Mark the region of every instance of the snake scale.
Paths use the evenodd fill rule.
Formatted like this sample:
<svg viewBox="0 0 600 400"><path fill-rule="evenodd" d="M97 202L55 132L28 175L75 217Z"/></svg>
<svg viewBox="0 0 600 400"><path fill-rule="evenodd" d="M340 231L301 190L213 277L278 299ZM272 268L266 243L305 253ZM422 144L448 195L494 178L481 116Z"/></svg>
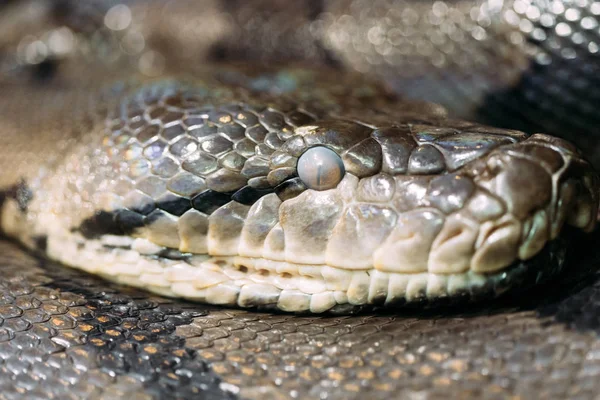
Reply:
<svg viewBox="0 0 600 400"><path fill-rule="evenodd" d="M374 1L283 2L279 1L68 2L18 1L5 4L0 15L0 117L2 136L2 230L38 256L2 242L0 357L2 398L83 398L222 398L365 398L507 397L594 398L597 378L596 302L594 232L598 207L599 180L594 170L597 30L600 2L467 1L447 2ZM56 265L49 258L117 283L112 283ZM220 308L171 298L260 310ZM323 316L279 314L273 311L315 313ZM582 152L558 135L584 147Z"/></svg>

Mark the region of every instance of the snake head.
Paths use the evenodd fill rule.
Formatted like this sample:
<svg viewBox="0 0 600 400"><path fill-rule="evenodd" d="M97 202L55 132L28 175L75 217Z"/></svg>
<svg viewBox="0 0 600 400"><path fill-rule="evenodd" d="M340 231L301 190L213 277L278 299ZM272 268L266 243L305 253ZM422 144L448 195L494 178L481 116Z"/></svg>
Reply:
<svg viewBox="0 0 600 400"><path fill-rule="evenodd" d="M65 153L30 182L33 195L24 222L16 205L2 222L10 233L30 243L33 237L47 237L47 254L65 263L123 282L164 294L220 304L275 307L282 310L319 312L351 306L424 302L499 294L508 288L550 276L562 268L561 244L557 242L565 223L589 231L596 225L599 182L591 167L569 143L544 135L532 135L450 120L438 106L405 102L370 94L343 107L343 91L326 98L251 92L233 88L163 82L113 89L107 98L118 98L116 105L103 104L106 117L88 122L86 134L66 147Z"/></svg>
<svg viewBox="0 0 600 400"><path fill-rule="evenodd" d="M527 260L538 254L547 242L557 238L565 222L590 232L596 224L598 178L570 143L545 135L527 136L519 132L498 130L479 126L457 126L451 120L441 126L417 124L394 125L379 128L348 121L324 121L300 129L278 150L289 158L284 167L273 162L269 175L283 178L278 195L283 202L280 211L280 222L285 233L286 254L306 263L321 263L342 269L365 270L372 268L386 273L481 274L498 273L518 260ZM338 159L322 161L332 169L331 173L308 167L316 180L319 174L333 176L339 182L335 188L311 189L311 182L294 176L293 164L322 146L332 152L325 157ZM306 238L306 231L313 231L311 240ZM275 159L284 159L284 155L276 154ZM310 229L318 222L319 230ZM327 213L323 212L325 203L329 208Z"/></svg>

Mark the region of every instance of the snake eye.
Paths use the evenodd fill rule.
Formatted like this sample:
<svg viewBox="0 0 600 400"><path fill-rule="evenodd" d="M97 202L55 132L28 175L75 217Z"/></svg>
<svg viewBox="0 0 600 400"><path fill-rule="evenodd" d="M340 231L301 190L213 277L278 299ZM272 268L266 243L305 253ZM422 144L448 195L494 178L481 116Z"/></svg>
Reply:
<svg viewBox="0 0 600 400"><path fill-rule="evenodd" d="M344 166L342 161L338 154L328 148L321 146L317 146L309 149L300 156L297 166L298 175L308 188L319 191L326 190L336 187L343 177L345 172Z"/></svg>

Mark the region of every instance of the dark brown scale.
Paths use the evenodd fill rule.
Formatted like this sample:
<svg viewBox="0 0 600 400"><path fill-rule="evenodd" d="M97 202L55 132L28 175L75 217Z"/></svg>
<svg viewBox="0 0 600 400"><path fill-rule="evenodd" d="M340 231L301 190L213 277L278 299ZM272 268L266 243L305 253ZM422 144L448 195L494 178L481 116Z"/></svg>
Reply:
<svg viewBox="0 0 600 400"><path fill-rule="evenodd" d="M143 126L142 128L137 135L137 138L140 143L146 143L151 140L153 139L159 134L160 130L160 126L158 125L146 125L148 126Z"/></svg>
<svg viewBox="0 0 600 400"><path fill-rule="evenodd" d="M412 150L415 148L416 144L412 136L408 127L392 127L374 131L372 136L378 143L381 147L382 151L382 171L392 174L399 174L406 173L408 165L408 160Z"/></svg>
<svg viewBox="0 0 600 400"><path fill-rule="evenodd" d="M177 122L177 123L174 124L172 123L166 126L163 130L161 134L161 137L165 139L168 143L169 142L180 136L184 134L186 130L185 129L181 124Z"/></svg>
<svg viewBox="0 0 600 400"><path fill-rule="evenodd" d="M135 230L144 226L144 216L141 214L131 210L120 210L114 214L115 221L120 230L120 235L131 233L135 231ZM99 235L103 234L103 232L99 231L96 233ZM154 210L147 215L151 215L157 210Z"/></svg>
<svg viewBox="0 0 600 400"><path fill-rule="evenodd" d="M213 123L219 126L231 123L233 119L231 115L229 113L221 111L212 111L208 113L208 120Z"/></svg>
<svg viewBox="0 0 600 400"><path fill-rule="evenodd" d="M193 208L203 213L210 214L216 210L223 205L228 204L231 200L231 194L227 193L223 193L212 190L206 190L196 196L192 199L192 204Z"/></svg>
<svg viewBox="0 0 600 400"><path fill-rule="evenodd" d="M273 132L271 132L266 135L264 139L264 144L265 144L274 150L278 149L282 146L284 142L283 140L279 138L277 134Z"/></svg>
<svg viewBox="0 0 600 400"><path fill-rule="evenodd" d="M246 138L234 144L234 150L240 154L241 155L248 158L251 157L257 153L255 153L256 147L256 143L251 140Z"/></svg>
<svg viewBox="0 0 600 400"><path fill-rule="evenodd" d="M360 178L370 176L375 174L381 170L382 162L382 150L380 145L373 137L362 141L349 149L343 154L342 158L347 171Z"/></svg>
<svg viewBox="0 0 600 400"><path fill-rule="evenodd" d="M427 144L414 149L412 152L408 161L408 174L422 174L426 175L439 173L445 169L445 164L443 155L434 146Z"/></svg>
<svg viewBox="0 0 600 400"><path fill-rule="evenodd" d="M183 113L178 111L169 111L159 117L163 124L167 125L168 124L173 122L180 121L183 117Z"/></svg>
<svg viewBox="0 0 600 400"><path fill-rule="evenodd" d="M255 203L259 199L265 195L273 192L275 190L269 187L263 189L250 186L245 186L233 194L231 198L232 200L245 205L251 205Z"/></svg>
<svg viewBox="0 0 600 400"><path fill-rule="evenodd" d="M232 122L224 125L218 130L224 137L233 142L240 140L245 137L245 131L244 127L236 123Z"/></svg>
<svg viewBox="0 0 600 400"><path fill-rule="evenodd" d="M300 111L291 111L293 112L287 114L286 117L286 122L295 127L298 127L303 125L307 125L314 121L314 117Z"/></svg>
<svg viewBox="0 0 600 400"><path fill-rule="evenodd" d="M275 192L282 201L284 201L295 197L307 189L306 185L302 181L300 178L294 178L287 180L283 181L282 183L275 187Z"/></svg>
<svg viewBox="0 0 600 400"><path fill-rule="evenodd" d="M215 135L218 131L217 126L211 123L206 123L202 119L202 125L198 126L194 126L189 130L189 134L198 139L201 139Z"/></svg>
<svg viewBox="0 0 600 400"><path fill-rule="evenodd" d="M273 131L277 131L283 128L285 123L284 119L282 115L276 112L268 110L262 113L259 116L261 124L268 130L272 132Z"/></svg>
<svg viewBox="0 0 600 400"><path fill-rule="evenodd" d="M191 116L184 119L183 122L188 128L198 125L200 125L204 124L205 120L204 118L195 116Z"/></svg>
<svg viewBox="0 0 600 400"><path fill-rule="evenodd" d="M145 123L142 116L136 116L135 118L131 119L128 123L128 128L132 130L133 131L135 131L145 125Z"/></svg>
<svg viewBox="0 0 600 400"><path fill-rule="evenodd" d="M250 112L242 110L239 111L234 113L234 120L245 127L246 128L248 128L255 125L259 123L259 121L258 117L254 114Z"/></svg>
<svg viewBox="0 0 600 400"><path fill-rule="evenodd" d="M156 206L161 209L173 215L177 216L181 216L188 210L192 208L192 205L190 199L186 197L182 197L172 193L167 192L162 195L156 199Z"/></svg>
<svg viewBox="0 0 600 400"><path fill-rule="evenodd" d="M262 125L255 125L253 126L252 126L246 130L246 136L250 139L257 143L263 142L268 132Z"/></svg>
<svg viewBox="0 0 600 400"><path fill-rule="evenodd" d="M163 107L157 106L146 110L145 115L147 119L148 120L152 121L156 120L157 121L167 114L167 110Z"/></svg>

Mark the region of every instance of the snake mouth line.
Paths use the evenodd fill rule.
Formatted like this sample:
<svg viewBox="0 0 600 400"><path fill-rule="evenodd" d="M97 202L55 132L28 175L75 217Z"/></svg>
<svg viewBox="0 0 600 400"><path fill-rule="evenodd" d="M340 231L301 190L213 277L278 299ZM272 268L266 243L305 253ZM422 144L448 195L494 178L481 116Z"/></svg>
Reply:
<svg viewBox="0 0 600 400"><path fill-rule="evenodd" d="M344 313L369 306L432 306L495 298L514 288L527 287L545 280L561 272L564 262L564 243L561 239L550 242L539 255L526 262L519 262L499 273L483 275L470 271L461 274L409 273L387 273L372 269L351 271L324 265L305 265L239 256L216 256L184 254L177 258L160 251L151 254L141 254L139 241L135 244L135 239L107 236L97 240L77 240L74 235L62 238L48 238L48 252L49 256L64 263L130 286L140 287L158 294L218 305L280 310L285 312Z"/></svg>

